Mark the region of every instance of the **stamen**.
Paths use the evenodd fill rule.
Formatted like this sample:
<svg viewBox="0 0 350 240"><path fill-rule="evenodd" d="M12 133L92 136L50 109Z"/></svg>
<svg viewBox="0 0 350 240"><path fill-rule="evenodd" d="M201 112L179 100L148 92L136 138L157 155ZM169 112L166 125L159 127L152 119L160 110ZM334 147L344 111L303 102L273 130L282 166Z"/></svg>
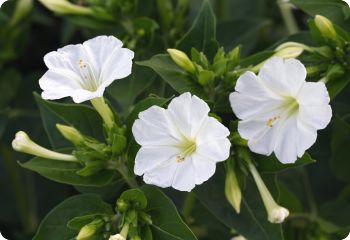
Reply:
<svg viewBox="0 0 350 240"><path fill-rule="evenodd" d="M269 127L272 128L275 121L276 121L281 118L279 117L281 116L275 116L273 117L268 119L267 123L265 124Z"/></svg>

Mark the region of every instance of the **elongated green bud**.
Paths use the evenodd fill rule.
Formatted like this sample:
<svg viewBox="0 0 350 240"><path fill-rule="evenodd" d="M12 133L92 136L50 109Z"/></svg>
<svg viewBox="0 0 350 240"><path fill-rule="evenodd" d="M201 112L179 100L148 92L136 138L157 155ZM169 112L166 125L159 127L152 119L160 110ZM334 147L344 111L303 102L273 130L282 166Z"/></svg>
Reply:
<svg viewBox="0 0 350 240"><path fill-rule="evenodd" d="M193 73L195 72L195 67L194 65L187 55L183 52L179 50L175 49L167 49L167 51L174 62L180 67L188 72Z"/></svg>
<svg viewBox="0 0 350 240"><path fill-rule="evenodd" d="M233 168L228 163L227 169L225 185L225 194L227 199L237 213L240 213L241 202L242 200L242 195L240 187L235 173Z"/></svg>
<svg viewBox="0 0 350 240"><path fill-rule="evenodd" d="M56 124L56 127L65 138L76 145L80 145L81 144L84 142L84 138L82 134L76 129L73 127L65 125L60 124Z"/></svg>
<svg viewBox="0 0 350 240"><path fill-rule="evenodd" d="M16 133L15 138L12 142L12 146L14 150L25 153L44 158L55 160L77 162L77 160L74 155L64 154L52 151L41 146L32 141L26 133L22 131L20 131Z"/></svg>
<svg viewBox="0 0 350 240"><path fill-rule="evenodd" d="M282 44L276 48L276 52L274 55L285 59L294 58L296 58L300 56L304 51L304 50L311 51L311 48L306 45L300 43L294 42L287 42Z"/></svg>
<svg viewBox="0 0 350 240"><path fill-rule="evenodd" d="M58 14L63 14L86 15L93 15L94 13L92 9L85 7L73 4L67 0L39 0L44 6L53 12L54 12Z"/></svg>
<svg viewBox="0 0 350 240"><path fill-rule="evenodd" d="M325 17L320 15L316 15L315 18L315 22L316 26L319 30L324 38L330 40L336 41L337 39L337 34L335 29L332 23L329 19Z"/></svg>

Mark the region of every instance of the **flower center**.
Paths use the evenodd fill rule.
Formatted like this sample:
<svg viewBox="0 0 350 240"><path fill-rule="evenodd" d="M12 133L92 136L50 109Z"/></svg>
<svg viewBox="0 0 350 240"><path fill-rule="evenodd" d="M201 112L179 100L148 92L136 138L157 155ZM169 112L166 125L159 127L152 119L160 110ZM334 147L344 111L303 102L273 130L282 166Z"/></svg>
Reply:
<svg viewBox="0 0 350 240"><path fill-rule="evenodd" d="M285 114L288 116L290 116L298 112L299 108L299 104L297 100L293 97L286 97L285 101L284 102L283 107L285 110Z"/></svg>
<svg viewBox="0 0 350 240"><path fill-rule="evenodd" d="M92 92L96 91L98 88L97 80L91 66L87 61L83 61L83 59L80 59L79 62L79 67L80 73L82 76L84 80L82 84L85 89L88 90Z"/></svg>
<svg viewBox="0 0 350 240"><path fill-rule="evenodd" d="M299 104L295 98L293 97L286 97L282 105L282 112L281 114L282 115L277 115L270 118L266 121L266 125L270 128L272 128L277 120L281 119L281 116L284 118L286 118L292 116L292 115L297 113L299 109Z"/></svg>
<svg viewBox="0 0 350 240"><path fill-rule="evenodd" d="M179 163L184 161L186 157L191 155L196 151L197 145L196 147L196 142L194 140L185 138L182 143L178 146L181 151L181 153L180 154L176 156L176 161Z"/></svg>

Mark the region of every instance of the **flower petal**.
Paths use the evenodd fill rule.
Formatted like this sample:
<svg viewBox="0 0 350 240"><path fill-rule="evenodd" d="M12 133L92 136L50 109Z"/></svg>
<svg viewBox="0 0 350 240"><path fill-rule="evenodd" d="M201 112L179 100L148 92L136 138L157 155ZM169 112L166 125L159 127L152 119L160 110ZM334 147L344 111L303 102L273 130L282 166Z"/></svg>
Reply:
<svg viewBox="0 0 350 240"><path fill-rule="evenodd" d="M160 165L159 167L155 168L151 171L147 172L144 174L143 179L145 183L155 185L164 188L172 186L174 177L175 174L178 166L178 163L175 161L170 161L165 164Z"/></svg>
<svg viewBox="0 0 350 240"><path fill-rule="evenodd" d="M208 158L213 161L216 162L224 161L225 160L229 157L231 144L229 140L226 138L222 138L224 139L220 139L208 142L203 143L199 145L197 145L196 152L197 153L206 158Z"/></svg>
<svg viewBox="0 0 350 240"><path fill-rule="evenodd" d="M134 56L134 52L128 49L122 47L123 44L120 40L113 36L98 36L83 43L87 58L87 60L93 67L95 75L99 82L99 85L103 85L106 87L114 81L114 80L123 78L127 76L131 73L132 65L132 60Z"/></svg>
<svg viewBox="0 0 350 240"><path fill-rule="evenodd" d="M316 130L323 129L328 125L331 119L332 115L332 110L330 106L330 105L309 106L304 106L300 105L299 108L299 116L298 114L299 121L311 128Z"/></svg>
<svg viewBox="0 0 350 240"><path fill-rule="evenodd" d="M195 186L195 169L193 165L192 160L193 159L189 158L184 161L179 163L177 163L177 168L174 177L172 185L173 188L177 189L177 190L190 192Z"/></svg>
<svg viewBox="0 0 350 240"><path fill-rule="evenodd" d="M204 101L197 97L187 92L182 94L178 97L174 98L170 103L168 107L169 114L170 118L178 128L185 137L189 138L193 138L197 133L203 122L207 117L210 110L208 105Z"/></svg>
<svg viewBox="0 0 350 240"><path fill-rule="evenodd" d="M169 119L168 114L166 110L157 106L152 106L152 107L140 113L139 114L139 118L134 123L132 129L133 134L137 143L144 146L147 145L166 145L171 146L178 145L181 138L177 129Z"/></svg>
<svg viewBox="0 0 350 240"><path fill-rule="evenodd" d="M153 146L149 147L141 147L136 156L135 161L134 171L136 175L142 175L147 172L152 171L156 168L161 166L171 161L175 161L176 157L179 153L178 149L174 147L164 146Z"/></svg>
<svg viewBox="0 0 350 240"><path fill-rule="evenodd" d="M298 134L297 121L297 117L298 116L294 115L288 118L283 122L282 122L280 127L278 131L278 135L274 149L275 154L279 161L286 164L289 163L293 163L297 160L298 152L298 141L299 139Z"/></svg>
<svg viewBox="0 0 350 240"><path fill-rule="evenodd" d="M325 85L323 82L306 82L301 89L297 97L298 103L303 106L310 105L314 106L315 105L324 105L329 104L330 100L329 94Z"/></svg>
<svg viewBox="0 0 350 240"><path fill-rule="evenodd" d="M250 120L246 121L240 121L238 125L238 131L243 139L248 139L248 145L251 151L261 154L266 155L270 155L274 148L276 140L276 136L278 132L280 122L277 122L270 127L267 125L265 120Z"/></svg>
<svg viewBox="0 0 350 240"><path fill-rule="evenodd" d="M298 92L302 85L305 81L306 75L306 69L299 61L294 59L290 59L285 61L281 58L277 57L273 57L266 61L266 62L261 68L258 75L263 81L266 87L277 94L283 96L295 96Z"/></svg>
<svg viewBox="0 0 350 240"><path fill-rule="evenodd" d="M203 123L196 136L198 146L204 143L211 142L215 140L222 139L227 137L230 135L230 131L222 124L216 119L212 117L207 117L207 118Z"/></svg>
<svg viewBox="0 0 350 240"><path fill-rule="evenodd" d="M193 165L195 169L195 182L197 185L201 184L206 181L211 177L214 175L216 168L216 163L209 159L197 154L196 154L192 156Z"/></svg>

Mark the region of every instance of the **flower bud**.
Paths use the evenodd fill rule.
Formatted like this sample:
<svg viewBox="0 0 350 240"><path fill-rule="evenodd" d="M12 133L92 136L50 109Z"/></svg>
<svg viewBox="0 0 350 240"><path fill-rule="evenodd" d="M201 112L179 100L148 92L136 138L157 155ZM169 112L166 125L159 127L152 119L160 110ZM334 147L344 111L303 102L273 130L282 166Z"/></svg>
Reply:
<svg viewBox="0 0 350 240"><path fill-rule="evenodd" d="M232 238L230 239L232 240L247 240L244 236L240 235Z"/></svg>
<svg viewBox="0 0 350 240"><path fill-rule="evenodd" d="M118 234L110 236L109 240L126 240L122 235Z"/></svg>
<svg viewBox="0 0 350 240"><path fill-rule="evenodd" d="M31 10L32 10L33 6L33 0L20 0L16 2L16 7L11 19L10 25L13 26L15 25L28 15ZM0 0L0 4L1 6L1 2Z"/></svg>
<svg viewBox="0 0 350 240"><path fill-rule="evenodd" d="M12 142L12 146L15 151L21 152L48 159L66 161L71 161L76 162L77 160L73 155L65 154L60 153L49 150L33 142L25 132L21 131L20 131L16 133L15 138Z"/></svg>
<svg viewBox="0 0 350 240"><path fill-rule="evenodd" d="M295 42L287 42L282 44L276 48L276 53L273 55L286 59L292 58L296 58L298 57L302 54L304 50L309 50L311 49L307 46L303 44Z"/></svg>
<svg viewBox="0 0 350 240"><path fill-rule="evenodd" d="M315 22L316 26L319 30L324 38L326 39L335 41L337 38L337 34L335 29L331 21L325 17L320 15L316 15L315 18Z"/></svg>
<svg viewBox="0 0 350 240"><path fill-rule="evenodd" d="M93 10L89 8L73 4L67 0L39 0L44 6L53 12L57 13L58 14L66 14L85 15L93 15Z"/></svg>
<svg viewBox="0 0 350 240"><path fill-rule="evenodd" d="M240 209L242 198L241 190L239 186L238 181L233 168L228 164L226 176L225 187L225 194L227 199L237 213L240 213Z"/></svg>
<svg viewBox="0 0 350 240"><path fill-rule="evenodd" d="M187 55L183 52L179 50L175 49L167 49L167 51L174 62L180 67L188 72L193 73L195 72L195 67L194 65Z"/></svg>
<svg viewBox="0 0 350 240"><path fill-rule="evenodd" d="M272 223L281 223L285 221L283 220L289 216L289 210L285 208L277 205L272 209L270 210L268 216L268 220Z"/></svg>
<svg viewBox="0 0 350 240"><path fill-rule="evenodd" d="M104 223L102 219L97 219L95 220L81 228L77 237L75 238L78 240L86 240L90 238L101 229L102 226L103 228Z"/></svg>
<svg viewBox="0 0 350 240"><path fill-rule="evenodd" d="M76 145L79 145L83 143L84 142L84 138L78 130L73 127L72 127L65 125L60 124L56 124L56 127L65 138Z"/></svg>
<svg viewBox="0 0 350 240"><path fill-rule="evenodd" d="M248 165L249 169L252 175L257 186L264 204L267 212L268 218L268 220L272 223L282 223L289 215L289 210L285 208L278 205L274 200L271 194L267 188L256 168L249 160Z"/></svg>

